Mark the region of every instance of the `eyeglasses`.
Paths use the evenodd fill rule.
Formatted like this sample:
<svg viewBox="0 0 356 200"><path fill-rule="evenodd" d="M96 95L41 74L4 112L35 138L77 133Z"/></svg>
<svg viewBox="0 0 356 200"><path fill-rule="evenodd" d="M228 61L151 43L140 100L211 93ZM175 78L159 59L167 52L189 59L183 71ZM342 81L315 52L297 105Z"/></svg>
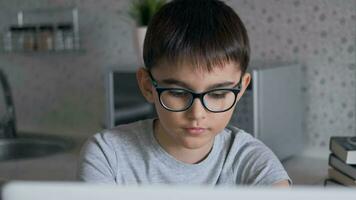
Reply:
<svg viewBox="0 0 356 200"><path fill-rule="evenodd" d="M218 113L227 111L233 107L236 101L238 94L241 90L240 80L234 88L222 88L214 89L200 93L196 93L190 90L182 88L167 88L158 86L157 81L153 77L150 71L148 71L150 77L153 85L158 93L159 99L160 104L166 109L173 112L180 112L188 110L192 106L194 99L198 98L206 109L211 112Z"/></svg>

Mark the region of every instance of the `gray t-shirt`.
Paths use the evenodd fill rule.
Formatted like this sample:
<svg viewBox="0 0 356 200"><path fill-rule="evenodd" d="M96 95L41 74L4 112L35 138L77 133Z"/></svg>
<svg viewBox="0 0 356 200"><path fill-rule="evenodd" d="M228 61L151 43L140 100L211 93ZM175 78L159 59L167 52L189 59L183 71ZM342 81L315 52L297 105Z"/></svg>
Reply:
<svg viewBox="0 0 356 200"><path fill-rule="evenodd" d="M284 180L291 180L278 159L269 148L261 142L242 130L234 127L227 127L215 137L213 146L207 157L202 161L196 164L188 164L177 160L163 149L156 140L153 134L153 120L151 119L120 126L95 135L87 141L82 150L80 159L78 179L89 182L112 183L127 185L128 184L194 184L217 185L234 185L238 184L259 185L269 185Z"/></svg>

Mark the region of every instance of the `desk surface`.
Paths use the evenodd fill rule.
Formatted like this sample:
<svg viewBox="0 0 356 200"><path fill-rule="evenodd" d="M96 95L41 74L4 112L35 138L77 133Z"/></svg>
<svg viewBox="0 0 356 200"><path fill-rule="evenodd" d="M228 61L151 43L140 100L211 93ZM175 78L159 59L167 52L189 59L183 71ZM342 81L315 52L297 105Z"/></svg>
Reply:
<svg viewBox="0 0 356 200"><path fill-rule="evenodd" d="M324 158L311 157L303 156L295 156L283 162L283 164L285 168L293 182L294 185L323 185L324 181L327 177L328 171L328 160Z"/></svg>

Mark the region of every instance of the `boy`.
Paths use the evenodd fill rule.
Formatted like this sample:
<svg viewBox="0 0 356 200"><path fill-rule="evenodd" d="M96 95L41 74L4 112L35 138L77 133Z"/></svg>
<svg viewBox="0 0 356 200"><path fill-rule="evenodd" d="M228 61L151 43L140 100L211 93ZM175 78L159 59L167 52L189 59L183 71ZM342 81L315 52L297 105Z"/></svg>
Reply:
<svg viewBox="0 0 356 200"><path fill-rule="evenodd" d="M146 68L142 68L137 71L138 84L143 95L149 102L154 104L158 118L139 121L99 133L89 140L83 149L79 177L83 181L123 184L188 184L233 185L239 184L288 186L290 179L278 159L264 144L238 128L227 126L236 105L250 83L250 74L245 72L249 61L249 45L247 33L241 20L231 8L217 0L175 0L162 7L152 20L147 31L144 46L144 60Z"/></svg>

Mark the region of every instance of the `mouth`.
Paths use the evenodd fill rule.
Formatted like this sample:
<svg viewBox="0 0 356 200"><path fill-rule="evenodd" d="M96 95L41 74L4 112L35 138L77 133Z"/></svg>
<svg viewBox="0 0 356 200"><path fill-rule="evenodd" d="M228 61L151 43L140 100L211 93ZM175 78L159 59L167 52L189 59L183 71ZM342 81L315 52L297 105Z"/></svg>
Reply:
<svg viewBox="0 0 356 200"><path fill-rule="evenodd" d="M191 135L200 135L204 133L205 131L206 133L207 128L197 127L187 127L189 128L185 128L185 131Z"/></svg>

